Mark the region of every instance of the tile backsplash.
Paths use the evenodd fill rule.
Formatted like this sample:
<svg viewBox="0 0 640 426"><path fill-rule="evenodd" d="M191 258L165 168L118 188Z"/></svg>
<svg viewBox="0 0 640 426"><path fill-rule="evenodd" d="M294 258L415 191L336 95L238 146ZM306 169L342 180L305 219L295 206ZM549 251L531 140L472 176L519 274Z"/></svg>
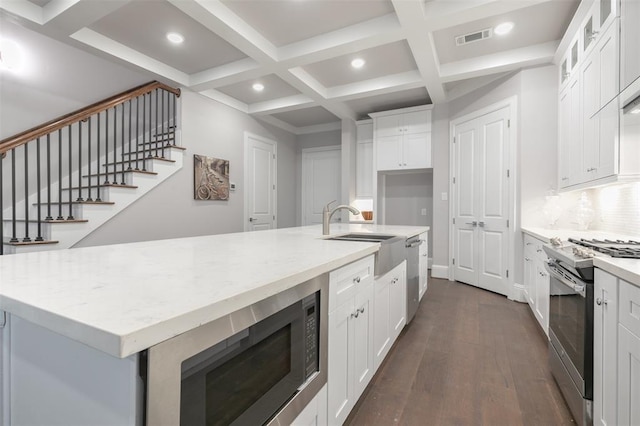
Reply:
<svg viewBox="0 0 640 426"><path fill-rule="evenodd" d="M590 190L596 213L596 217L592 225L593 228L603 231L634 236L640 236L640 183L614 185Z"/></svg>

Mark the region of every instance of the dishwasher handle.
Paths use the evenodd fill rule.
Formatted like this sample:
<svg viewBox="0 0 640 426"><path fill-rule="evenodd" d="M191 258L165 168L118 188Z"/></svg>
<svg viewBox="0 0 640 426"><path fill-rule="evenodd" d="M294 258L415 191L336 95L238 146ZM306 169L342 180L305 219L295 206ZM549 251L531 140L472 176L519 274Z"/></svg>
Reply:
<svg viewBox="0 0 640 426"><path fill-rule="evenodd" d="M421 245L425 242L425 240L419 239L420 240L407 241L406 246L408 248L412 248L417 247Z"/></svg>

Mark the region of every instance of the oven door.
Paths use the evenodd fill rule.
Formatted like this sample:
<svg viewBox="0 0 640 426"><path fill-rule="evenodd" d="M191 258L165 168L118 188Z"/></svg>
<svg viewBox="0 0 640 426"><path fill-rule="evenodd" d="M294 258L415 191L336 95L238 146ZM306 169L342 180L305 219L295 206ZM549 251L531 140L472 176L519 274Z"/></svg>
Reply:
<svg viewBox="0 0 640 426"><path fill-rule="evenodd" d="M550 307L549 321L550 341L561 358L575 385L581 392L584 398L591 399L593 390L593 284L585 282L562 268L552 261L545 266L550 274Z"/></svg>

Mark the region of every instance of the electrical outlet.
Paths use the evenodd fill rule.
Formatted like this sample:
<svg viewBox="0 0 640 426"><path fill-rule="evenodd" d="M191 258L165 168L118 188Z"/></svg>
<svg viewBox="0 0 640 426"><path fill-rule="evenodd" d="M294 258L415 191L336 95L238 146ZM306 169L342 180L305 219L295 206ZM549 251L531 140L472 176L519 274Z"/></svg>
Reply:
<svg viewBox="0 0 640 426"><path fill-rule="evenodd" d="M426 216L427 214L427 210L428 209L425 208L421 209L421 214L422 216Z"/></svg>
<svg viewBox="0 0 640 426"><path fill-rule="evenodd" d="M441 195L441 200L443 201L447 201L448 199L448 193L446 192L442 192Z"/></svg>

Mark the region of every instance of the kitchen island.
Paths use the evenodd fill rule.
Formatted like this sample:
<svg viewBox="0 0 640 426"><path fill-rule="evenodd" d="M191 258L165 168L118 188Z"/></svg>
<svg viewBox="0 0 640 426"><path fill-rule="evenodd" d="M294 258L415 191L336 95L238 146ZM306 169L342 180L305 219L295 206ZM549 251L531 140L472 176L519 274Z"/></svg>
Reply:
<svg viewBox="0 0 640 426"><path fill-rule="evenodd" d="M25 254L0 257L0 309L10 325L17 325L16 329L6 327L2 342L5 361L3 365L4 414L6 423L9 402L20 405L20 398L28 406L28 398L18 393L20 389L9 385L12 367L8 355L13 349L47 351L46 342L54 336L63 336L78 348L78 361L69 360L69 370L86 357L99 354L106 364L119 364L124 375L137 369L136 354L157 344L219 318L376 252L380 246L376 243L332 241L321 235L320 225L267 231L198 237ZM367 225L333 225L332 235L354 232L388 233L408 237L427 231L428 227L398 227ZM42 338L37 341L22 342L17 329L37 329ZM126 403L136 405L141 395L128 395ZM127 421L131 424L141 423L136 414ZM64 382L64 373L56 372ZM7 395L9 387L15 394Z"/></svg>

